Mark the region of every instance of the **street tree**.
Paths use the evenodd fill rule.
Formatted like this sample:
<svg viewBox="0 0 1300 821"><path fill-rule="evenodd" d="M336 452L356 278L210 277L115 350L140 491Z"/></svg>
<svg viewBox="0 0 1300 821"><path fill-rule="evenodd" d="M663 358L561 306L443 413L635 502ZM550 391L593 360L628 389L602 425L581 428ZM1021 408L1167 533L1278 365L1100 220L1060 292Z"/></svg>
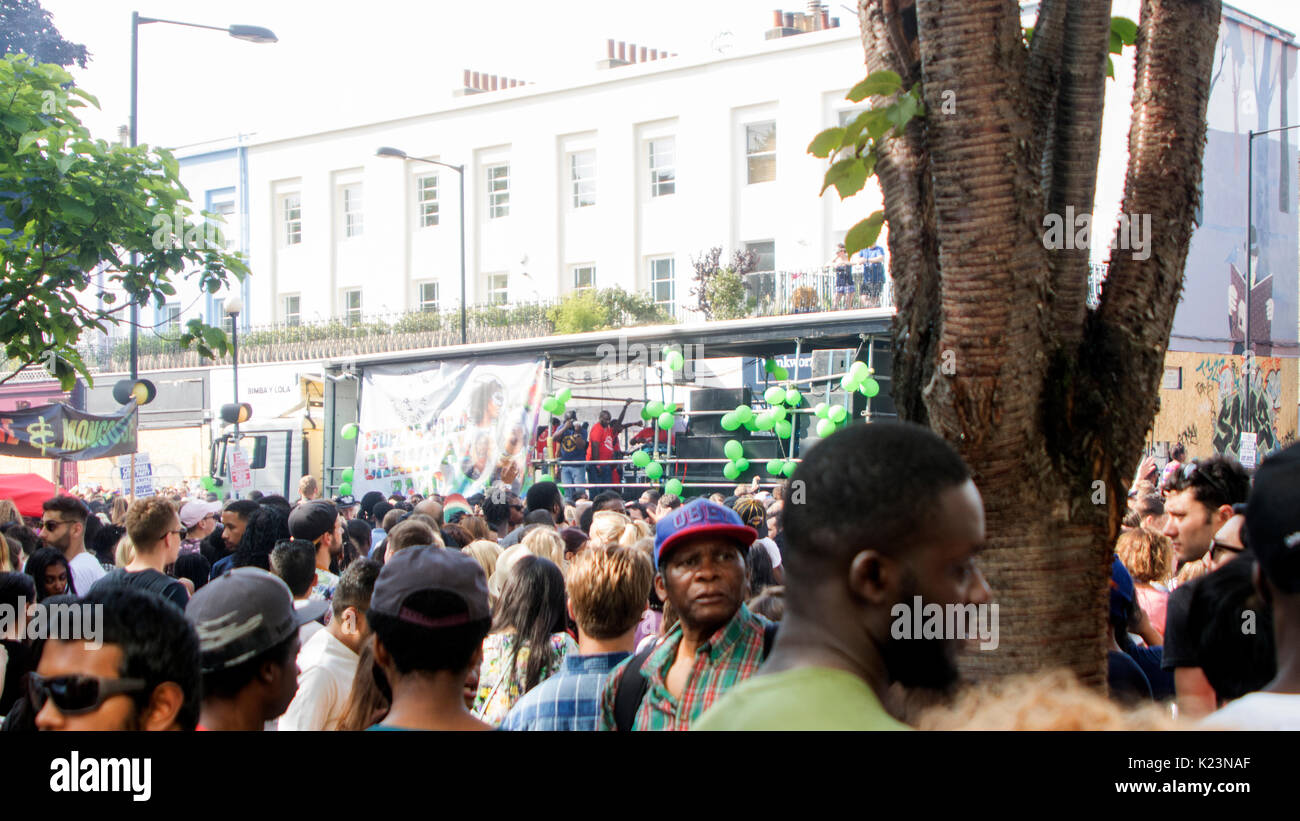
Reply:
<svg viewBox="0 0 1300 821"><path fill-rule="evenodd" d="M966 655L965 672L975 678L1066 666L1090 684L1104 685L1109 559L1126 507L1126 491L1157 409L1159 387L1199 197L1212 59L1221 13L1219 0L1143 0L1137 26L1112 23L1110 0L1044 0L1027 38L1014 0L860 0L859 9L868 78L853 91L873 108L845 127L820 133L809 151L832 159L826 183L849 195L873 173L879 181L885 208L848 232L849 253L871 244L886 221L897 307L893 330L893 398L903 418L928 425L955 444L973 470L987 513L988 546L980 561L1000 604L999 649ZM1136 76L1122 212L1129 220L1150 218L1150 254L1114 249L1099 308L1088 308L1088 244L1052 243L1048 229L1068 213L1092 214L1109 55L1121 41L1135 41Z"/></svg>
<svg viewBox="0 0 1300 821"><path fill-rule="evenodd" d="M98 103L92 95L72 85L70 74L55 64L37 64L23 54L0 59L0 265L0 338L8 363L1 384L28 366L43 366L69 389L78 374L92 380L76 345L85 333L124 323L131 305L163 304L176 293L178 280L196 278L201 289L213 294L248 272L243 260L225 250L219 234L219 215L202 212L203 225L187 204L191 198L178 177L178 164L170 152L145 146L126 147L91 138L74 109ZM226 352L226 333L195 319L187 324L176 341L208 358Z"/></svg>
<svg viewBox="0 0 1300 821"><path fill-rule="evenodd" d="M64 67L74 64L85 69L89 56L86 46L65 40L54 25L49 12L40 5L39 0L0 0L0 56L19 53L26 53L39 63L53 63Z"/></svg>

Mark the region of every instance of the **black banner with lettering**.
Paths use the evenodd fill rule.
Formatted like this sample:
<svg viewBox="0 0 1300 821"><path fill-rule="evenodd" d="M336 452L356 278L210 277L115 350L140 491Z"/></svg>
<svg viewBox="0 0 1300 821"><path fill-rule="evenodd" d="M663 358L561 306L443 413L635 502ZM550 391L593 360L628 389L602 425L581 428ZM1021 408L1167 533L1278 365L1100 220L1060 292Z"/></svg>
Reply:
<svg viewBox="0 0 1300 821"><path fill-rule="evenodd" d="M115 413L108 415L89 414L60 403L51 404L0 413L0 454L28 458L58 458L75 461L94 459L132 453L137 445L138 406L133 401Z"/></svg>

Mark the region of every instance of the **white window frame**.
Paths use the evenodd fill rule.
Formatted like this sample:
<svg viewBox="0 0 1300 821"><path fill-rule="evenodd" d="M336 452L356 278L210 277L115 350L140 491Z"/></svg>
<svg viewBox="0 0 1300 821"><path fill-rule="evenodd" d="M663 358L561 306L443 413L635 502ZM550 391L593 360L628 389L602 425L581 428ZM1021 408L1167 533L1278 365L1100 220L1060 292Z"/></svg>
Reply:
<svg viewBox="0 0 1300 821"><path fill-rule="evenodd" d="M237 212L237 205L234 192L223 193L219 198L213 198L211 205L211 212L220 215L224 221L213 226L219 230L222 247L228 251L233 245L233 230L237 227L232 219Z"/></svg>
<svg viewBox="0 0 1300 821"><path fill-rule="evenodd" d="M180 302L169 302L162 305L163 320L160 324L156 333L172 336L179 334L181 329L181 316L182 310Z"/></svg>
<svg viewBox="0 0 1300 821"><path fill-rule="evenodd" d="M485 293L489 304L496 305L509 304L509 274L505 272L494 272L486 275L486 282Z"/></svg>
<svg viewBox="0 0 1300 821"><path fill-rule="evenodd" d="M777 173L776 164L776 123L774 119L744 123L744 130L747 184L757 184L775 181ZM750 148L751 133L760 128L770 126L772 133L772 144L768 149L759 151ZM756 160L763 160L769 158L771 162L771 176L763 179L755 179L754 164Z"/></svg>
<svg viewBox="0 0 1300 821"><path fill-rule="evenodd" d="M285 246L302 244L301 193L291 193L281 196L281 217L284 229L282 239Z"/></svg>
<svg viewBox="0 0 1300 821"><path fill-rule="evenodd" d="M582 263L570 266L570 279L572 286L574 292L589 290L594 291L596 288L596 267L595 263ZM589 280L587 284L580 284L580 278L585 271Z"/></svg>
<svg viewBox="0 0 1300 821"><path fill-rule="evenodd" d="M649 178L649 192L651 198L676 195L676 165L675 134L646 140ZM658 157L662 164L655 164ZM656 145L660 146L660 150L656 151Z"/></svg>
<svg viewBox="0 0 1300 821"><path fill-rule="evenodd" d="M510 213L510 163L495 163L485 167L487 214L487 219L494 219L507 218ZM503 169L504 173L497 176L496 172Z"/></svg>
<svg viewBox="0 0 1300 821"><path fill-rule="evenodd" d="M758 252L752 247L758 245L771 244L772 248L772 266L768 268L761 267L761 263L756 262L757 266L752 273L762 273L775 271L775 259L776 244L774 239L766 239L742 242L742 249L747 252L753 251L757 256Z"/></svg>
<svg viewBox="0 0 1300 821"><path fill-rule="evenodd" d="M576 209L596 206L597 162L595 149L588 149L568 154L569 177L571 190L571 208Z"/></svg>
<svg viewBox="0 0 1300 821"><path fill-rule="evenodd" d="M676 316L676 301L675 258L671 256L648 257L648 279L650 296L655 303L665 307L670 316ZM656 292L656 285L667 282L669 289L668 300L661 300ZM667 263L668 273L667 277L662 276L662 263Z"/></svg>
<svg viewBox="0 0 1300 821"><path fill-rule="evenodd" d="M343 320L348 325L358 324L362 321L364 307L362 289L358 288L351 288L342 290L341 297ZM356 305L354 309L350 303L352 295L356 295Z"/></svg>
<svg viewBox="0 0 1300 821"><path fill-rule="evenodd" d="M295 327L301 325L301 294L281 294L281 307L283 324L288 327ZM294 311L289 311L290 300L294 301Z"/></svg>
<svg viewBox="0 0 1300 821"><path fill-rule="evenodd" d="M428 280L416 283L416 299L418 312L437 313L440 309L440 289L438 280ZM425 288L432 285L433 293L433 298L428 300Z"/></svg>
<svg viewBox="0 0 1300 821"><path fill-rule="evenodd" d="M421 228L433 227L439 225L440 216L439 209L439 188L440 182L438 173L421 174L416 179L416 199L419 224Z"/></svg>
<svg viewBox="0 0 1300 821"><path fill-rule="evenodd" d="M343 217L343 230L345 238L352 238L361 236L364 231L364 214L363 189L361 184L351 184L341 187L340 194Z"/></svg>

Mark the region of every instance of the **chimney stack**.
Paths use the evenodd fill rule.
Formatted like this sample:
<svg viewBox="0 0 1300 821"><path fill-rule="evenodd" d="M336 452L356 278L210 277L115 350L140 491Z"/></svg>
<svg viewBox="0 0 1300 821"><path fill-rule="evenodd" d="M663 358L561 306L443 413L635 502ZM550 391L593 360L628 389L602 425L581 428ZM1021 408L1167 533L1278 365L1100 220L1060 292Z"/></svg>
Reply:
<svg viewBox="0 0 1300 821"><path fill-rule="evenodd" d="M664 49L651 48L624 41L616 41L612 39L606 39L606 57L597 62L597 69L608 69L633 64L659 60L677 56Z"/></svg>

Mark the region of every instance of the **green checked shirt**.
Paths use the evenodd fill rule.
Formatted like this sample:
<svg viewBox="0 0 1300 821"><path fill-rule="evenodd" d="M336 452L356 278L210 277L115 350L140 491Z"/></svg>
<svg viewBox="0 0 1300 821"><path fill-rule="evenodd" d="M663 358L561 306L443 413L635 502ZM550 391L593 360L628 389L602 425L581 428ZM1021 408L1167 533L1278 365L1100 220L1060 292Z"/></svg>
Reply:
<svg viewBox="0 0 1300 821"><path fill-rule="evenodd" d="M755 673L763 660L765 619L752 613L743 603L735 616L697 649L695 660L679 698L672 697L666 685L666 677L675 659L683 633L680 622L673 627L647 659L642 671L649 681L646 693L635 715L632 730L688 730L701 714L733 687ZM602 700L599 730L615 730L615 699L619 684L630 663L629 658L611 671Z"/></svg>

